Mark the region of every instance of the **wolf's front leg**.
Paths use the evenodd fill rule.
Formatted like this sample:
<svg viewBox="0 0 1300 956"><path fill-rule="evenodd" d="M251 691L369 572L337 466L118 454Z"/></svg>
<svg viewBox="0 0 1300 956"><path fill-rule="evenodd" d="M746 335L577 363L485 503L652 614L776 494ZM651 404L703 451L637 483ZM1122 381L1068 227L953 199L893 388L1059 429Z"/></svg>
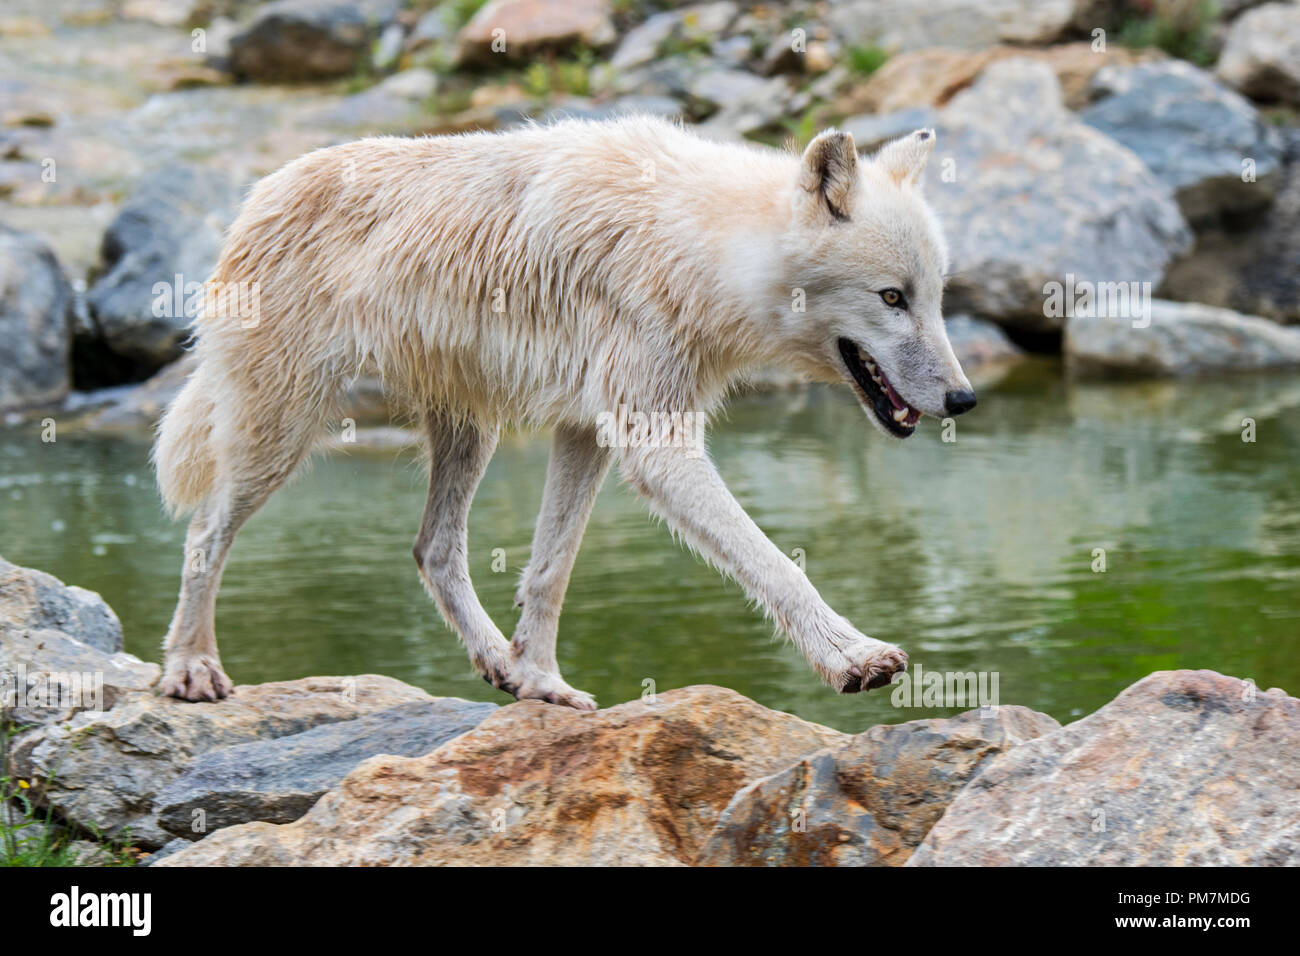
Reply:
<svg viewBox="0 0 1300 956"><path fill-rule="evenodd" d="M630 449L622 453L621 468L625 477L687 542L736 580L803 652L808 661L830 686L845 693L887 685L895 673L906 670L908 656L899 648L860 634L845 618L835 613L821 598L804 573L772 543L735 500L702 449L661 447Z"/></svg>
<svg viewBox="0 0 1300 956"><path fill-rule="evenodd" d="M608 470L610 459L609 450L599 445L594 427L561 426L556 431L530 558L515 599L522 612L511 643L511 678L517 685L517 697L537 698L585 710L595 710L595 700L589 695L570 686L560 677L555 650L561 605L590 512Z"/></svg>

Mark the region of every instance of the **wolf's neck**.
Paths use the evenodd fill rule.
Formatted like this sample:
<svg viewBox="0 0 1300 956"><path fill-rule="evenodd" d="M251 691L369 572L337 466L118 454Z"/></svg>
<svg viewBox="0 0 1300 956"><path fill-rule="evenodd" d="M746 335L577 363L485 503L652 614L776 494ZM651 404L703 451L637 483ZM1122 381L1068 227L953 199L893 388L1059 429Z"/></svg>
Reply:
<svg viewBox="0 0 1300 956"><path fill-rule="evenodd" d="M735 175L714 183L709 200L698 205L694 225L699 231L699 246L711 252L705 259L705 279L715 286L721 314L700 317L707 325L703 337L713 341L718 372L728 377L776 360L780 352L770 333L775 320L774 310L789 298L780 243L789 224L798 160L783 156L739 164Z"/></svg>

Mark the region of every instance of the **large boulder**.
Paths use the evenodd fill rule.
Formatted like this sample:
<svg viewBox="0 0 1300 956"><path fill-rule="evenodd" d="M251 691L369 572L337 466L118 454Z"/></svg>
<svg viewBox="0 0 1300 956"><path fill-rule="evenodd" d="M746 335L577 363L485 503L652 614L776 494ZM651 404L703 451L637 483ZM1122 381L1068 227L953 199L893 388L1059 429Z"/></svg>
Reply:
<svg viewBox="0 0 1300 956"><path fill-rule="evenodd" d="M978 50L1001 42L1031 44L1048 43L1062 35L1069 27L1075 15L1076 0L933 0L922 4L907 0L840 0L829 7L828 20L831 29L845 45L874 46L889 50L912 50L927 47L946 47Z"/></svg>
<svg viewBox="0 0 1300 956"><path fill-rule="evenodd" d="M611 0L488 0L460 31L457 40L457 64L464 65L524 60L546 52L564 51L576 46L592 49L601 49L613 43L617 35L613 22Z"/></svg>
<svg viewBox="0 0 1300 956"><path fill-rule="evenodd" d="M790 767L748 785L732 798L703 846L695 864L710 866L902 866L955 796L997 758L1019 744L1060 728L1050 716L1017 706L1002 706L970 711L954 718L922 720L874 727L843 744L808 755Z"/></svg>
<svg viewBox="0 0 1300 956"><path fill-rule="evenodd" d="M80 642L110 655L123 649L123 636L121 624L111 608L97 593L74 586L67 586L48 573L15 565L0 557L0 630L60 630Z"/></svg>
<svg viewBox="0 0 1300 956"><path fill-rule="evenodd" d="M1246 12L1234 21L1229 31L1216 67L1219 76L1244 94L1254 99L1300 105L1300 3L1270 3Z"/></svg>
<svg viewBox="0 0 1300 956"><path fill-rule="evenodd" d="M1183 61L1171 60L1128 67L1108 67L1098 72L1091 83L1096 103L1081 113L1079 118L1134 151L1161 182L1172 188L1185 217L1194 222L1214 219L1225 213L1238 213L1269 205L1278 184L1281 151L1279 139L1248 100L1218 83L1212 75Z"/></svg>
<svg viewBox="0 0 1300 956"><path fill-rule="evenodd" d="M1085 374L1129 376L1171 376L1265 369L1300 365L1300 330L1283 327L1263 318L1241 315L1224 308L1154 299L1150 304L1149 316L1136 318L1111 315L1075 316L1068 320L1063 352L1072 371Z"/></svg>
<svg viewBox="0 0 1300 956"><path fill-rule="evenodd" d="M1300 127L1280 131L1285 146L1277 194L1267 210L1199 229L1194 252L1172 265L1157 293L1162 297L1223 307L1248 314L1264 316L1283 323L1300 323Z"/></svg>
<svg viewBox="0 0 1300 956"><path fill-rule="evenodd" d="M1018 746L979 775L952 802L906 865L1147 866L1227 866L1300 865L1300 702L1278 689L1261 692L1251 683L1209 671L1171 671L1150 674L1095 713L1061 729Z"/></svg>
<svg viewBox="0 0 1300 956"><path fill-rule="evenodd" d="M147 690L160 678L160 668L122 651L122 628L112 609L96 594L78 587L69 587L44 572L19 567L0 557L0 705L9 708L8 716L19 725L28 726L68 720L78 712L107 710L129 694Z"/></svg>
<svg viewBox="0 0 1300 956"><path fill-rule="evenodd" d="M1071 281L1158 283L1171 260L1191 247L1191 232L1170 192L1132 152L1076 118L1062 105L1059 85L1048 66L1028 59L1008 59L991 64L972 87L957 96L941 113L936 152L926 170L926 192L944 224L950 247L953 275L944 298L950 310L969 312L1030 333L1059 333L1065 320L1046 306L1050 284Z"/></svg>
<svg viewBox="0 0 1300 956"><path fill-rule="evenodd" d="M70 387L70 356L73 322L73 291L52 250L36 237L0 225L0 410L55 403L65 397Z"/></svg>
<svg viewBox="0 0 1300 956"><path fill-rule="evenodd" d="M48 725L22 739L12 758L15 772L33 781L38 800L67 822L117 838L127 838L146 850L161 846L173 838L158 822L155 800L159 792L185 772L199 755L222 747L297 734L328 723L347 720L409 702L432 700L424 691L388 677L363 675L355 677L324 677L237 687L233 696L216 703L190 703L146 693L129 695L105 713L85 712L60 725Z"/></svg>
<svg viewBox="0 0 1300 956"><path fill-rule="evenodd" d="M180 357L199 298L198 290L208 278L218 258L225 228L234 216L238 193L228 174L218 168L171 165L145 178L107 228L102 245L103 272L87 293L97 341L84 343L87 351L98 347L136 366L143 373L151 372Z"/></svg>
<svg viewBox="0 0 1300 956"><path fill-rule="evenodd" d="M1083 108L1091 100L1091 79L1101 68L1164 59L1159 50L1133 50L1116 44L1098 52L1087 42L1077 42L1036 49L1003 45L981 50L964 50L936 47L902 53L889 59L849 96L842 112L891 112L905 109L943 107L956 95L971 86L990 63L1010 58L1030 58L1047 65L1061 84L1063 102L1071 109Z"/></svg>
<svg viewBox="0 0 1300 956"><path fill-rule="evenodd" d="M421 758L376 757L359 766L297 822L282 826L254 823L218 831L192 847L159 862L159 866L232 865L601 865L679 865L691 863L731 796L746 784L783 768L805 754L845 740L840 733L761 706L727 689L698 685L588 714L527 700L500 709L476 728Z"/></svg>
<svg viewBox="0 0 1300 956"><path fill-rule="evenodd" d="M474 728L498 707L491 703L471 702L452 697L403 704L350 720L337 721L296 734L231 746L201 754L184 774L165 787L155 799L160 824L174 834L196 840L205 832L252 821L288 823L300 818L323 795L365 759L381 754L412 757L426 754L447 741Z"/></svg>
<svg viewBox="0 0 1300 956"><path fill-rule="evenodd" d="M351 76L369 63L371 46L388 25L394 24L405 0L277 0L262 7L244 29L230 38L229 65L235 77L261 82L297 82Z"/></svg>

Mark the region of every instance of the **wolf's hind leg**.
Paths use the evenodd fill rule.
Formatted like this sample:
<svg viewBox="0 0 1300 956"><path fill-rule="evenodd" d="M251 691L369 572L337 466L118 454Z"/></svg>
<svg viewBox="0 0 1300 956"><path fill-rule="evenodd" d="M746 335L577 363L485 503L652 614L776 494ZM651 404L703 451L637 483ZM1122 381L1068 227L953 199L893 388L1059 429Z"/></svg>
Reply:
<svg viewBox="0 0 1300 956"><path fill-rule="evenodd" d="M215 487L197 509L187 529L180 596L165 642L164 672L160 688L162 694L192 701L221 699L229 695L233 685L224 672L219 659L215 631L215 601L228 554L239 529L291 475L310 449L316 422L314 415L298 422L285 415L263 424L250 414L240 418L237 412L229 439L224 442Z"/></svg>
<svg viewBox="0 0 1300 956"><path fill-rule="evenodd" d="M610 464L610 452L598 443L594 427L560 426L555 435L530 559L517 592L515 604L523 609L511 643L511 678L517 685L516 695L521 698L537 698L587 711L596 709L593 697L568 685L560 676L555 651L561 605L589 516Z"/></svg>
<svg viewBox="0 0 1300 956"><path fill-rule="evenodd" d="M509 693L515 692L509 677L509 644L481 605L471 583L467 558L467 523L472 498L496 447L498 429L453 422L442 415L432 414L425 420L430 446L430 477L427 503L413 552L422 580L447 624L460 635L476 671L493 685Z"/></svg>

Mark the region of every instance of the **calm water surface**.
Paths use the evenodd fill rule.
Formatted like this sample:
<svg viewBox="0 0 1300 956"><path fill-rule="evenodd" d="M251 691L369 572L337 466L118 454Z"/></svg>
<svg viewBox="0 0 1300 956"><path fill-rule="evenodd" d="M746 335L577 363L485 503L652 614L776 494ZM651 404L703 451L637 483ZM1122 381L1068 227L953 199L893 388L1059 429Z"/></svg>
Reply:
<svg viewBox="0 0 1300 956"><path fill-rule="evenodd" d="M830 604L872 636L900 643L926 670L998 672L1001 703L1022 703L1067 721L1092 711L1152 669L1207 667L1300 693L1300 378L1290 376L1176 384L1072 385L1049 363L1031 363L981 393L979 410L959 420L956 443L945 443L931 420L907 443L889 443L870 427L846 388L738 398L712 435L712 453L738 499L780 547L804 553L808 573ZM236 683L372 672L392 675L436 694L506 701L476 677L420 585L409 551L423 505L424 470L409 452L358 451L322 458L246 525L235 546L217 608L222 659ZM640 695L646 678L660 690L702 682L728 685L768 706L847 730L958 711L894 708L886 691L839 698L822 685L793 648L777 640L737 589L680 547L613 476L598 500L566 600L558 653L564 675L608 706ZM61 437L43 445L36 425L0 431L0 554L101 593L122 617L128 651L154 661L175 600L183 527L164 518L148 466L146 438ZM527 556L549 448L545 435L506 437L475 499L470 525L471 568L484 605L508 635L514 624L513 588ZM1241 420L1256 421L1257 442L1243 443ZM508 571L493 573L493 550L504 549ZM1097 548L1105 549L1106 572L1092 571Z"/></svg>

